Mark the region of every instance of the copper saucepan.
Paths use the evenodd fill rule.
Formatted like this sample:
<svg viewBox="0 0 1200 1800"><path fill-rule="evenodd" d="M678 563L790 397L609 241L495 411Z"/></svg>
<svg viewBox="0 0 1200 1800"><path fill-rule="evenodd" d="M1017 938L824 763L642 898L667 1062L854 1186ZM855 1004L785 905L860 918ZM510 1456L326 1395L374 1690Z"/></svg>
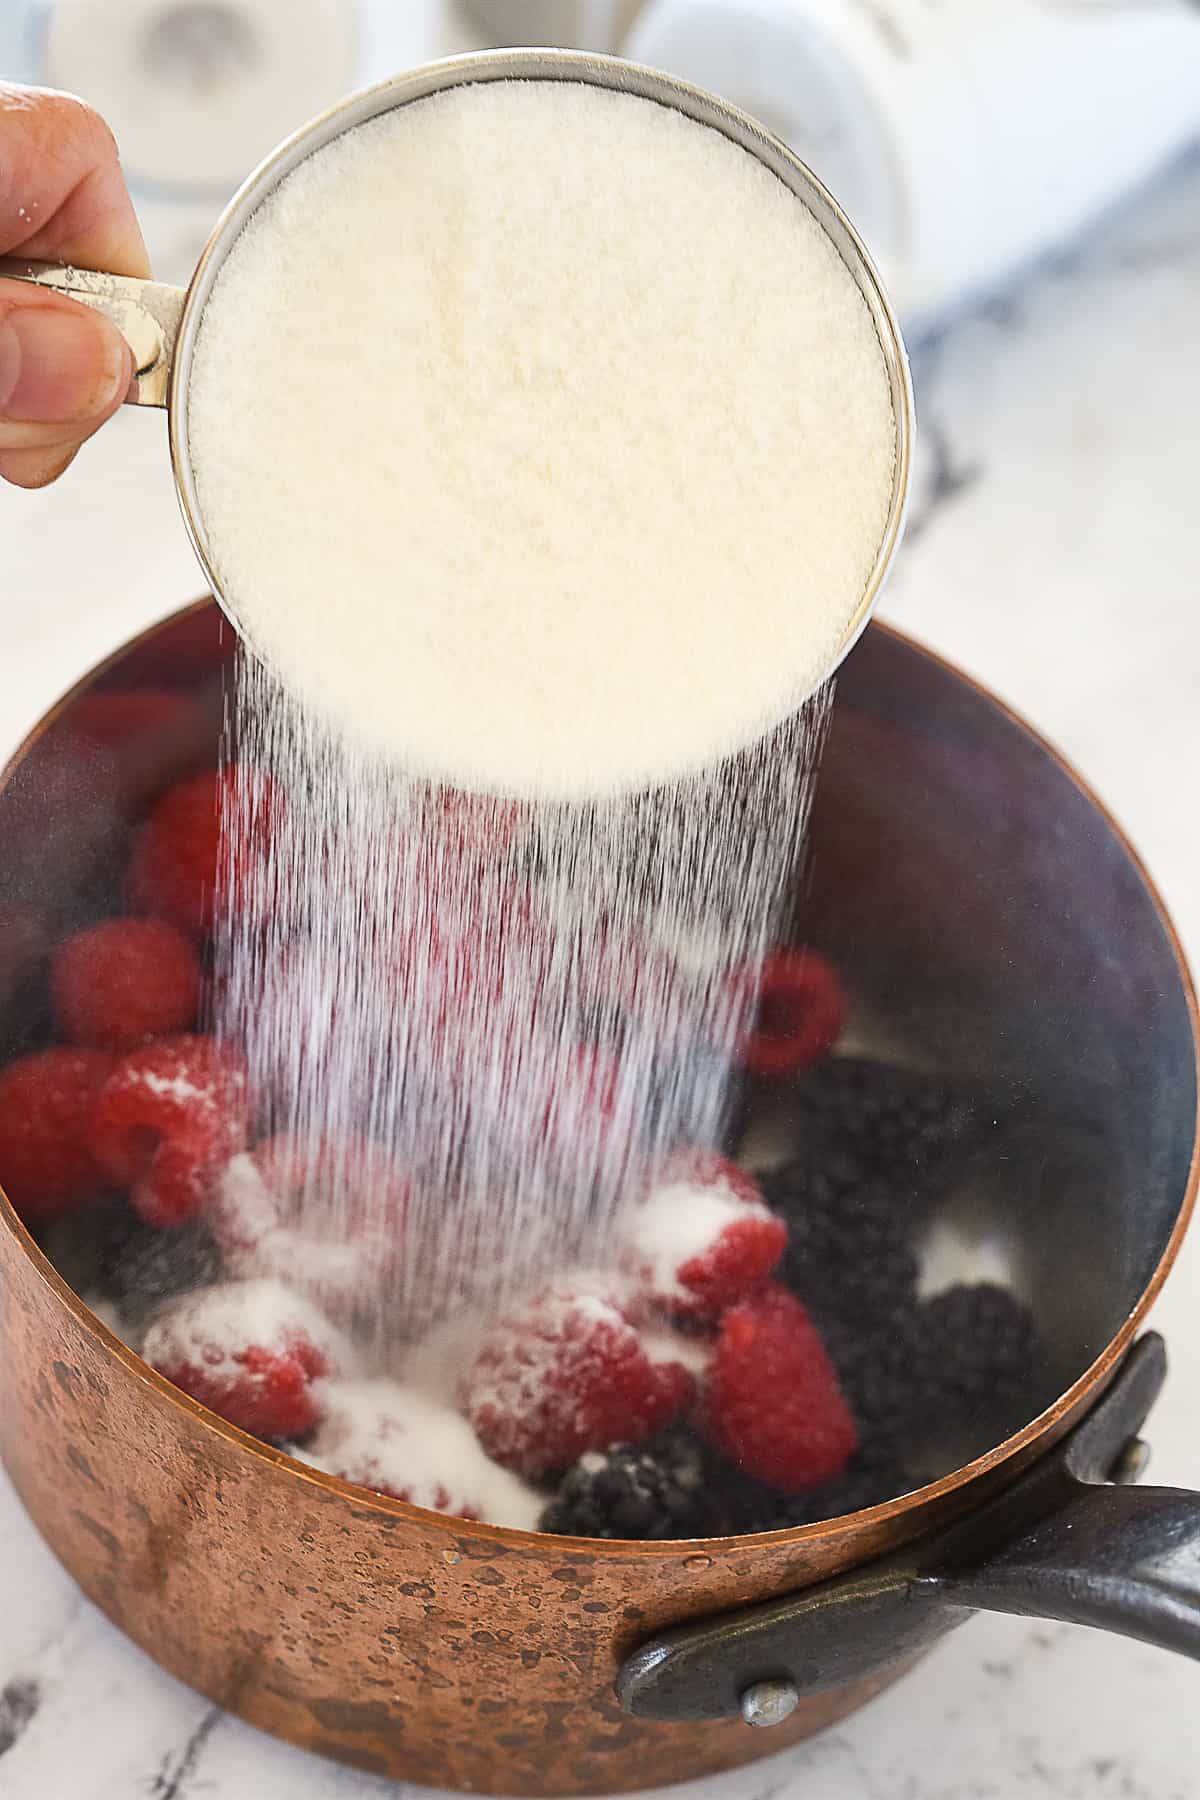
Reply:
<svg viewBox="0 0 1200 1800"><path fill-rule="evenodd" d="M1024 1428L981 1418L977 1456L906 1497L848 1518L758 1537L670 1544L606 1543L515 1533L416 1510L316 1473L229 1427L148 1369L75 1296L0 1198L0 1453L32 1519L88 1595L165 1668L257 1726L356 1767L426 1783L496 1793L565 1794L637 1789L741 1764L832 1724L898 1676L930 1642L976 1606L1084 1620L1200 1655L1200 1499L1123 1485L1140 1471L1139 1430L1164 1374L1160 1340L1135 1337L1179 1246L1196 1189L1196 1013L1188 974L1160 902L1112 821L1053 752L985 692L900 637L873 626L845 666L819 792L800 929L843 969L861 1032L900 1041L910 1055L985 1083L1006 1123L965 1190L939 1201L945 1226L982 1220L1043 1329L1045 1362L1030 1371ZM207 603L137 640L73 693L27 742L0 785L0 907L37 922L48 939L111 907L130 823L167 781L213 760L231 636ZM124 743L83 738L71 724L100 691L183 689L198 702L186 727L146 723ZM0 1059L38 1040L37 979L0 981Z"/></svg>

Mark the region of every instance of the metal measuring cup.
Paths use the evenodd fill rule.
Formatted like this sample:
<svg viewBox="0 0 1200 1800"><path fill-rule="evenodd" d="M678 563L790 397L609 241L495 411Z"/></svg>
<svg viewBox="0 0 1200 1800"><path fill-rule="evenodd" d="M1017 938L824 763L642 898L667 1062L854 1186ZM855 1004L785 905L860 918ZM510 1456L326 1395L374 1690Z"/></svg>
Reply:
<svg viewBox="0 0 1200 1800"><path fill-rule="evenodd" d="M155 282L16 258L0 258L0 275L51 288L110 316L130 344L136 371L131 403L167 408L170 448L177 493L188 533L214 595L243 637L247 636L222 592L197 494L188 432L188 401L192 364L206 301L240 232L272 190L308 157L348 131L390 111L452 88L496 81L549 81L578 83L633 95L670 108L724 135L772 171L809 210L828 235L855 280L872 317L889 378L896 429L896 461L889 514L873 570L827 675L841 662L867 624L902 534L909 487L915 420L910 373L898 322L866 249L840 207L816 176L781 142L748 115L697 87L616 58L561 50L523 49L469 54L426 65L347 98L293 134L261 163L232 199L212 231L187 290Z"/></svg>

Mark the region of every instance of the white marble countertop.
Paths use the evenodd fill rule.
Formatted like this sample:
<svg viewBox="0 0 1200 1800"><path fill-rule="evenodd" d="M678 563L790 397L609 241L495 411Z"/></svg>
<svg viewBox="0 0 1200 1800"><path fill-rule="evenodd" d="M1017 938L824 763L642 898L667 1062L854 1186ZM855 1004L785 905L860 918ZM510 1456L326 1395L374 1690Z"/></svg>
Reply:
<svg viewBox="0 0 1200 1800"><path fill-rule="evenodd" d="M954 327L915 357L923 432L913 529L883 611L995 687L1063 747L1105 796L1143 851L1195 956L1200 957L1200 834L1196 827L1200 597L1195 524L1200 483L1200 156L1076 252L1024 284L1012 299ZM995 1618L974 1622L902 1685L826 1738L751 1771L699 1784L705 1800L998 1800L1035 1795L1077 1800L1200 1800L1200 1670L1178 1658L1092 1632ZM0 1795L5 1800L380 1800L397 1789L310 1759L221 1714L161 1672L82 1599L42 1544L0 1475ZM174 509L161 416L125 413L52 494L0 493L1 756L65 686L130 633L197 593L200 584ZM1155 1316L1172 1349L1175 1375L1151 1425L1157 1481L1200 1486L1200 1238L1193 1236Z"/></svg>

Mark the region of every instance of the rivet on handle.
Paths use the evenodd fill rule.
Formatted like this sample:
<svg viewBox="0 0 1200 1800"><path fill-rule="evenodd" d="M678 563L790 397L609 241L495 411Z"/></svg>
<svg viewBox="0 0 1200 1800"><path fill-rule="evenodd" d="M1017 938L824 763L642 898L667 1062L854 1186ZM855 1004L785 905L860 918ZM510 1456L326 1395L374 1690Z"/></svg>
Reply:
<svg viewBox="0 0 1200 1800"><path fill-rule="evenodd" d="M783 1723L795 1710L799 1702L799 1695L794 1685L787 1680L765 1680L756 1683L745 1690L741 1697L741 1712L745 1723L758 1729L768 1729Z"/></svg>
<svg viewBox="0 0 1200 1800"><path fill-rule="evenodd" d="M1136 1437L1129 1440L1114 1462L1109 1474L1109 1480L1115 1485L1136 1485L1147 1472L1151 1459L1151 1446L1145 1441Z"/></svg>

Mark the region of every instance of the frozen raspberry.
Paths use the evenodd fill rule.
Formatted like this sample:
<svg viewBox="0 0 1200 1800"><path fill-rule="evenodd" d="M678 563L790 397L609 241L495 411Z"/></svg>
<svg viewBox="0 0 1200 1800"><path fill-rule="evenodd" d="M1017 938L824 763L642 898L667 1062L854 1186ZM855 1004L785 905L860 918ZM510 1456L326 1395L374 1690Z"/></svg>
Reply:
<svg viewBox="0 0 1200 1800"><path fill-rule="evenodd" d="M764 1282L779 1263L788 1242L787 1226L769 1210L753 1177L714 1153L698 1152L671 1158L645 1197L626 1217L623 1264L651 1303L686 1319L713 1319Z"/></svg>
<svg viewBox="0 0 1200 1800"><path fill-rule="evenodd" d="M831 965L815 951L786 949L770 952L754 984L757 994L757 1016L738 1053L738 1061L750 1073L767 1079L790 1076L810 1066L831 1050L838 1040L844 1020L845 1000L840 982Z"/></svg>
<svg viewBox="0 0 1200 1800"><path fill-rule="evenodd" d="M831 1360L804 1307L786 1290L776 1284L728 1311L722 1320L710 1372L704 1425L716 1446L747 1474L787 1493L800 1492L840 1476L858 1446L857 1432Z"/></svg>
<svg viewBox="0 0 1200 1800"><path fill-rule="evenodd" d="M346 1324L359 1309L384 1299L401 1284L406 1255L406 1222L413 1191L409 1176L384 1148L366 1142L326 1140L312 1142L279 1135L229 1161L216 1186L207 1219L229 1273L238 1278L274 1276L313 1300L338 1321Z"/></svg>
<svg viewBox="0 0 1200 1800"><path fill-rule="evenodd" d="M167 1227L180 1224L205 1209L220 1171L246 1143L249 1109L245 1063L237 1051L210 1038L182 1035L133 1051L118 1061L97 1096L90 1133L91 1149L108 1181L128 1190L135 1209L147 1224Z"/></svg>
<svg viewBox="0 0 1200 1800"><path fill-rule="evenodd" d="M163 919L115 918L75 933L58 948L52 964L52 988L55 1013L63 1037L76 1043L117 1050L131 1049L151 1038L190 1029L194 1022L200 998L202 971L193 941Z"/></svg>
<svg viewBox="0 0 1200 1800"><path fill-rule="evenodd" d="M198 936L211 931L218 876L221 813L236 794L238 809L253 813L254 825L247 842L238 837L239 879L247 883L270 835L272 813L277 803L270 783L261 777L234 767L220 772L203 772L173 786L157 802L136 838L128 879L129 901L135 910L164 918Z"/></svg>
<svg viewBox="0 0 1200 1800"><path fill-rule="evenodd" d="M437 1398L389 1379L327 1382L318 1390L323 1422L302 1460L337 1477L413 1505L467 1519L486 1519L489 1523L534 1530L543 1500L510 1472L488 1459L465 1418Z"/></svg>
<svg viewBox="0 0 1200 1800"><path fill-rule="evenodd" d="M52 1048L19 1059L0 1072L0 1184L16 1210L28 1222L55 1218L93 1197L106 1185L90 1144L90 1122L97 1095L113 1068L113 1058L107 1053L88 1049Z"/></svg>
<svg viewBox="0 0 1200 1800"><path fill-rule="evenodd" d="M567 1467L589 1450L605 1450L617 1443L640 1444L673 1420L689 1402L695 1389L692 1376L680 1362L655 1362L628 1317L600 1285L562 1283L541 1293L525 1310L502 1321L486 1341L464 1383L465 1409L487 1454L530 1479Z"/></svg>
<svg viewBox="0 0 1200 1800"><path fill-rule="evenodd" d="M312 1429L322 1413L313 1383L353 1372L353 1355L347 1344L313 1304L290 1292L282 1283L264 1280L229 1283L193 1292L164 1306L148 1327L141 1352L145 1360L194 1399L250 1433L279 1442L304 1435Z"/></svg>

